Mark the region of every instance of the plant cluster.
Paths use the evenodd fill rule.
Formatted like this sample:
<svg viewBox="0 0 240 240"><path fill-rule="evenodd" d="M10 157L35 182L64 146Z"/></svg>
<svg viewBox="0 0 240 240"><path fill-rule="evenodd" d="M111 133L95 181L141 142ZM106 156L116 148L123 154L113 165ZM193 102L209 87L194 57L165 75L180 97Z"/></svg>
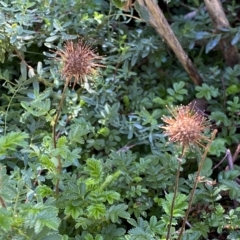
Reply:
<svg viewBox="0 0 240 240"><path fill-rule="evenodd" d="M177 1L159 1L159 5L186 53L193 61L204 82L196 86L167 44L149 23L149 12L134 1L106 0L62 0L56 1L6 0L0 2L0 153L0 239L69 240L106 240L203 239L240 239L240 199L239 182L240 168L237 164L237 158L240 151L239 142L240 108L239 89L240 64L229 65L224 62L219 46L224 39L231 39L231 44L238 49L240 37L239 16L240 6L233 0L224 1L223 6L231 27L215 31L208 13L202 1L195 0ZM198 105L203 98L205 105ZM170 107L171 118L166 106Z"/></svg>

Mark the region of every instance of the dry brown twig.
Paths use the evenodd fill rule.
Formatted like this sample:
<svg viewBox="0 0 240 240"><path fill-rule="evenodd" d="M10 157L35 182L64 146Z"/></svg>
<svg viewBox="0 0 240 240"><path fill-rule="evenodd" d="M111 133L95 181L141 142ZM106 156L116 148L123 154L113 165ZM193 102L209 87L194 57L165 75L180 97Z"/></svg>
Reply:
<svg viewBox="0 0 240 240"><path fill-rule="evenodd" d="M207 10L211 18L216 31L216 32L220 32L221 27L222 28L230 28L230 25L228 20L225 14L220 0L204 0ZM238 51L236 47L237 46L232 45L231 42L231 38L229 37L221 39L219 44L223 53L224 58L227 66L228 66L232 67L240 62L239 56L238 55Z"/></svg>
<svg viewBox="0 0 240 240"><path fill-rule="evenodd" d="M182 65L189 75L190 77L193 81L195 85L201 85L203 80L202 79L195 66L186 53L183 49L172 30L163 13L155 0L137 0L137 1L141 8L145 9L149 12L150 18L149 17L149 22L155 29L160 36L165 40L168 45L173 51Z"/></svg>

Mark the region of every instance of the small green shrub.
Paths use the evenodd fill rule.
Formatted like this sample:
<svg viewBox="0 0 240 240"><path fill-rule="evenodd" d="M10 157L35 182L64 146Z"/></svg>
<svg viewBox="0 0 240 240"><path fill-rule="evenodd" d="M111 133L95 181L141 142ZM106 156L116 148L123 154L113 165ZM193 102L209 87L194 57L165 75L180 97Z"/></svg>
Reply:
<svg viewBox="0 0 240 240"><path fill-rule="evenodd" d="M0 2L0 85L0 239L33 239L118 240L143 240L166 239L169 226L175 181L181 150L177 145L168 143L160 127L162 123L161 116L169 114L166 106L187 104L196 98L206 98L208 106L205 112L211 122L212 128L218 128L218 135L212 144L201 172L203 179L198 185L194 194L192 209L188 218L189 225L183 235L183 239L199 239L208 238L217 239L224 235L229 239L239 239L240 209L236 206L239 201L239 186L236 180L240 174L240 169L234 161L234 169L225 172L226 161L216 167L228 150L233 156L239 142L239 64L233 67L225 66L218 44L223 38L231 37L233 45L239 48L239 30L236 13L240 10L235 1L225 1L223 5L232 28L222 29L220 33L213 33L211 21L201 1L169 1L167 6L158 1L171 24L173 30L186 52L193 60L204 82L201 86L195 86L166 44L149 24L144 22L132 8L127 12L116 7L119 1L92 0L86 1L44 1L6 0ZM75 41L81 37L103 57L101 72L86 84L66 87L65 96L63 92L66 79L62 79L61 74L62 63L56 60L56 49L62 49L66 39ZM194 183L201 153L196 149L190 149L182 160L180 175L170 230L171 239L176 239L188 206L189 196ZM183 16L196 9L195 18L186 20ZM59 119L55 122L61 99L64 99ZM56 135L53 134L53 127L56 122Z"/></svg>

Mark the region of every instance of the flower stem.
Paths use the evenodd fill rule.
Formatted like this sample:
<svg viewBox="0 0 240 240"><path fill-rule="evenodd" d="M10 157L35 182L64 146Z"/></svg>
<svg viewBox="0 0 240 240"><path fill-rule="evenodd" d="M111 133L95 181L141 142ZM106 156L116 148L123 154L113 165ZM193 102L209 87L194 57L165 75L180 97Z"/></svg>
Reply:
<svg viewBox="0 0 240 240"><path fill-rule="evenodd" d="M185 215L180 232L178 237L177 240L180 240L182 235L185 228L185 224L186 224L189 213L191 209L191 206L192 204L195 191L196 190L200 175L201 170L204 162L206 158L208 152L210 148L212 141L214 140L217 133L217 129L215 129L212 134L211 137L211 138L205 149L204 154L203 154L199 164L197 173L196 178L195 178L193 187L191 191L190 196L188 208Z"/></svg>
<svg viewBox="0 0 240 240"><path fill-rule="evenodd" d="M69 82L67 81L66 80L62 94L62 96L59 105L56 115L52 129L52 131L53 145L56 150L57 147L57 141L56 132L56 128L59 118L63 103L65 97L65 93ZM60 156L57 156L58 161L57 168L57 173L60 174L62 170L62 164ZM56 196L58 196L59 192L59 183L60 179L58 178L55 186Z"/></svg>
<svg viewBox="0 0 240 240"><path fill-rule="evenodd" d="M174 193L171 205L170 219L169 222L167 235L166 240L168 240L170 236L172 222L173 218L174 206L177 193L178 189L179 179L180 175L181 161L182 160L178 160L178 166L175 182ZM183 146L181 157L181 159L182 159L186 151L187 146Z"/></svg>

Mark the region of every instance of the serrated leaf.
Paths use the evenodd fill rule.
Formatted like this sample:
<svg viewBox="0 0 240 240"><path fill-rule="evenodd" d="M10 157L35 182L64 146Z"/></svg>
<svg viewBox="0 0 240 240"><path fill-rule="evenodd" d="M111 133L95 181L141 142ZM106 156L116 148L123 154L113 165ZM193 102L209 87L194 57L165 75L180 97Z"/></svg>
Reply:
<svg viewBox="0 0 240 240"><path fill-rule="evenodd" d="M83 137L81 136L84 136L88 134L89 132L89 130L78 124L73 124L71 127L71 128L69 132L69 138L71 143L75 143L84 144L84 142L85 142Z"/></svg>
<svg viewBox="0 0 240 240"><path fill-rule="evenodd" d="M108 211L108 215L110 218L112 222L117 222L119 217L126 219L129 219L130 218L130 214L125 210L129 207L127 205L123 204L119 204L115 206L111 206L109 210Z"/></svg>
<svg viewBox="0 0 240 240"><path fill-rule="evenodd" d="M12 222L13 222L13 220L11 216L11 214L8 210L4 208L0 208L0 229L1 229L5 232L6 232L10 231Z"/></svg>
<svg viewBox="0 0 240 240"><path fill-rule="evenodd" d="M110 224L106 229L105 227L102 231L102 234L109 238L110 239L115 239L117 237L124 236L124 235L126 231L125 229L121 228L116 228L118 227L114 224Z"/></svg>
<svg viewBox="0 0 240 240"><path fill-rule="evenodd" d="M114 191L105 191L104 193L105 197L109 204L114 204L112 203L116 200L119 200L120 198L120 194Z"/></svg>
<svg viewBox="0 0 240 240"><path fill-rule="evenodd" d="M105 215L106 213L106 209L105 205L101 203L96 203L98 204L88 206L87 209L88 212L90 217L93 217L94 219L98 219Z"/></svg>
<svg viewBox="0 0 240 240"><path fill-rule="evenodd" d="M64 212L68 217L68 215L72 216L73 219L77 219L83 212L83 211L79 206L75 206L69 205L65 208Z"/></svg>
<svg viewBox="0 0 240 240"><path fill-rule="evenodd" d="M135 219L130 218L127 220L130 225L131 223L131 225L136 227L137 225L137 223Z"/></svg>
<svg viewBox="0 0 240 240"><path fill-rule="evenodd" d="M100 181L102 177L103 173L101 161L96 159L91 158L93 159L88 159L86 163L87 163L86 167L84 168L86 172L88 172L92 178L93 178L98 181Z"/></svg>
<svg viewBox="0 0 240 240"><path fill-rule="evenodd" d="M150 225L155 226L157 224L157 220L156 216L152 216L150 219Z"/></svg>
<svg viewBox="0 0 240 240"><path fill-rule="evenodd" d="M55 230L57 230L59 226L61 221L60 220L58 217L53 217L55 218L47 218L44 222L44 226L45 226L49 228Z"/></svg>
<svg viewBox="0 0 240 240"><path fill-rule="evenodd" d="M231 123L230 119L227 117L225 113L218 111L213 111L209 117L209 119L214 120L216 123L216 125L220 125L222 122L224 125L225 126L229 126Z"/></svg>
<svg viewBox="0 0 240 240"><path fill-rule="evenodd" d="M57 148L65 147L67 143L67 139L66 136L61 136L57 141Z"/></svg>
<svg viewBox="0 0 240 240"><path fill-rule="evenodd" d="M17 146L21 146L23 147L27 145L27 143L25 139L28 138L28 134L23 132L12 132L4 136L0 137L0 157L5 154L6 154L8 150L15 150Z"/></svg>
<svg viewBox="0 0 240 240"><path fill-rule="evenodd" d="M77 222L75 226L76 229L80 227L81 227L85 230L90 226L92 222L91 220L86 218L81 217L77 219L76 218L76 222Z"/></svg>
<svg viewBox="0 0 240 240"><path fill-rule="evenodd" d="M229 197L232 199L238 198L240 196L239 191L239 186L235 181L231 180L227 180L223 179L224 180L220 180L219 182L224 185L228 187L229 191Z"/></svg>
<svg viewBox="0 0 240 240"><path fill-rule="evenodd" d="M50 170L55 168L58 164L57 158L55 162L53 157L52 159L51 157L51 160L48 156L44 155L41 155L40 160L39 158L40 163L45 167L43 168L46 168Z"/></svg>
<svg viewBox="0 0 240 240"><path fill-rule="evenodd" d="M227 95L232 95L236 94L240 92L240 84L234 84L230 85L229 87L227 87L226 91Z"/></svg>
<svg viewBox="0 0 240 240"><path fill-rule="evenodd" d="M88 233L84 236L85 238L85 240L94 240L93 236L89 233Z"/></svg>
<svg viewBox="0 0 240 240"><path fill-rule="evenodd" d="M209 153L218 156L216 157L220 157L221 154L226 152L226 148L225 146L226 140L222 138L218 138L220 139L215 139L212 143L210 147Z"/></svg>

